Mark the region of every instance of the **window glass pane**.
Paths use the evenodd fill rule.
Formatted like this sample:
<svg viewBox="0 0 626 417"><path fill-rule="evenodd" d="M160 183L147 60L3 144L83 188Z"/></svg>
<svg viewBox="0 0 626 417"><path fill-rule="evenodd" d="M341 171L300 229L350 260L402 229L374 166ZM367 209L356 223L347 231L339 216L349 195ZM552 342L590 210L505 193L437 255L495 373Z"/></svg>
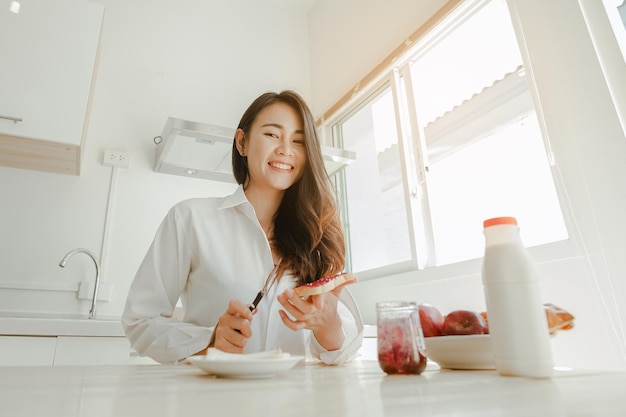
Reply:
<svg viewBox="0 0 626 417"><path fill-rule="evenodd" d="M514 216L518 218L524 243L529 246L566 239L567 235L543 141L523 70L522 61L504 0L493 0L412 61L411 71L415 86L416 116L423 130L429 161L427 183L436 265L441 265L483 256L482 220L496 216Z"/></svg>
<svg viewBox="0 0 626 417"><path fill-rule="evenodd" d="M418 99L416 103L420 123L426 125L472 96L521 65L522 60L504 0L496 0L487 4L459 26L449 32L440 31L446 36L437 40L434 46L426 48L418 53L413 66L414 75L413 82Z"/></svg>
<svg viewBox="0 0 626 417"><path fill-rule="evenodd" d="M346 228L349 235L351 258L351 269L355 272L377 268L411 259L410 237L405 204L404 189L391 89L387 88L377 95L341 124L341 135L344 148L356 152L356 161L345 168L345 180L347 215Z"/></svg>
<svg viewBox="0 0 626 417"><path fill-rule="evenodd" d="M611 26L617 42L622 54L623 59L626 61L626 2L622 0L602 0Z"/></svg>
<svg viewBox="0 0 626 417"><path fill-rule="evenodd" d="M483 256L484 240L482 232L482 220L505 215L517 217L524 245L531 246L566 239L567 235L545 151L542 143L536 117L532 114L467 147L431 166L429 180L429 197L438 265L446 264Z"/></svg>

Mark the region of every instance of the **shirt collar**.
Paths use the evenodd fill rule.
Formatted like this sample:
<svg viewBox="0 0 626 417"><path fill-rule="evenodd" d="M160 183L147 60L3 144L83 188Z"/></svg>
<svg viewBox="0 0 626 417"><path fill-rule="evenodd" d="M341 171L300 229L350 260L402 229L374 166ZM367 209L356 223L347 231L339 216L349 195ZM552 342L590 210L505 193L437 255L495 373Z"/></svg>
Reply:
<svg viewBox="0 0 626 417"><path fill-rule="evenodd" d="M235 207L244 204L249 204L244 192L242 183L241 185L240 183L236 190L230 195L224 198L219 208L223 209Z"/></svg>

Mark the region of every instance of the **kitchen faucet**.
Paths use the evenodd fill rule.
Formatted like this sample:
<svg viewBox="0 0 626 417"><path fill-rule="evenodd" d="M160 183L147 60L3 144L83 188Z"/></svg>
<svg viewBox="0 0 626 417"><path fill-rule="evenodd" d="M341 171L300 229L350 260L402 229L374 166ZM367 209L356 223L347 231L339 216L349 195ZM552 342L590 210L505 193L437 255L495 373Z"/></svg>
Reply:
<svg viewBox="0 0 626 417"><path fill-rule="evenodd" d="M68 260L74 255L81 252L86 254L93 260L95 267L96 271L96 275L93 293L92 298L91 308L89 312L89 319L94 319L96 312L96 305L99 286L100 270L98 262L92 252L86 249L82 248L79 248L69 251L60 262L59 266L64 268Z"/></svg>

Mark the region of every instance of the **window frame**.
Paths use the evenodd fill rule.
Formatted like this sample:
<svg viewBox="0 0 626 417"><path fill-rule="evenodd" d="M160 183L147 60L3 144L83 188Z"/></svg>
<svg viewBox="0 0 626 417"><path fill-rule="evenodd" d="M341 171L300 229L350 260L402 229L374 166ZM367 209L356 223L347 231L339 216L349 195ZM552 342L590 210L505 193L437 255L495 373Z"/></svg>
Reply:
<svg viewBox="0 0 626 417"><path fill-rule="evenodd" d="M406 145L400 127L399 110L396 99L394 70L388 76L380 79L363 89L360 93L360 100L355 101L348 111L344 111L338 119L331 119L322 126L327 136L332 138L332 146L344 148L341 126L343 122L347 120L362 109L387 88L391 88L394 101L394 109L396 117L396 130L398 134L398 142L400 151L402 178L406 209L411 208L407 169L405 150ZM407 220L409 227L410 249L411 259L393 264L364 271L359 275L372 278L414 270L418 268L417 251L415 243L415 230L411 213L407 209ZM342 224L347 224L349 218L346 189L345 170L334 175L340 209ZM345 232L346 248L346 264L349 268L352 264L350 234Z"/></svg>

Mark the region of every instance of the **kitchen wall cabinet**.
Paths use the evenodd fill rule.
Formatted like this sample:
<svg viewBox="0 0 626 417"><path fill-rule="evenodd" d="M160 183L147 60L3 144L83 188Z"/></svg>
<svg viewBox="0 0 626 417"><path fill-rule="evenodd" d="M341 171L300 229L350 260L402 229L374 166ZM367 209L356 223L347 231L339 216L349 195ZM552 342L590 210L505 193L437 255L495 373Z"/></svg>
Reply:
<svg viewBox="0 0 626 417"><path fill-rule="evenodd" d="M130 360L130 354L131 350L128 339L121 337L73 337L61 336L57 338L55 355L53 366L74 365L98 365L121 364L128 364Z"/></svg>
<svg viewBox="0 0 626 417"><path fill-rule="evenodd" d="M131 348L128 340L124 337L96 337L74 336L6 336L0 336L0 366L55 366L78 365L111 365L134 364L152 364L157 363L150 359L138 357Z"/></svg>
<svg viewBox="0 0 626 417"><path fill-rule="evenodd" d="M11 336L0 336L0 366L45 366L53 364L56 344L56 337L35 337L25 336L21 337Z"/></svg>
<svg viewBox="0 0 626 417"><path fill-rule="evenodd" d="M86 134L104 10L102 6L83 0L31 0L21 2L19 13L14 13L4 6L0 12L0 56L2 60L0 67L0 165L76 175L80 174L81 157Z"/></svg>

